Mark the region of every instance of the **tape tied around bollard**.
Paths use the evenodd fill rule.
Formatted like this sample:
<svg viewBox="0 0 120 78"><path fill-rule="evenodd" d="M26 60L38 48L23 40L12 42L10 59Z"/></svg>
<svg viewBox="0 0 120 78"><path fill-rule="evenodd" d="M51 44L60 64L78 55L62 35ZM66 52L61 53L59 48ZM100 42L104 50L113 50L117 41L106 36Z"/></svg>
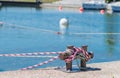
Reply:
<svg viewBox="0 0 120 78"><path fill-rule="evenodd" d="M58 51L60 52L40 52L28 53L14 54L0 54L1 57L21 57L19 56L23 57L26 56L27 57L35 55L34 56L40 55L44 55L57 54L64 53L61 51L62 52ZM59 58L59 56L52 56L50 57L54 57L50 59L41 63L33 65L34 66L29 66L25 68L20 69L22 70L26 70L35 68L39 66L41 66L45 64L47 64L54 61L55 60ZM46 55L45 57L47 57Z"/></svg>
<svg viewBox="0 0 120 78"><path fill-rule="evenodd" d="M61 52L35 52L33 53L27 53L15 54L0 54L1 57L9 57L22 56L31 56L44 55L57 54L63 53Z"/></svg>

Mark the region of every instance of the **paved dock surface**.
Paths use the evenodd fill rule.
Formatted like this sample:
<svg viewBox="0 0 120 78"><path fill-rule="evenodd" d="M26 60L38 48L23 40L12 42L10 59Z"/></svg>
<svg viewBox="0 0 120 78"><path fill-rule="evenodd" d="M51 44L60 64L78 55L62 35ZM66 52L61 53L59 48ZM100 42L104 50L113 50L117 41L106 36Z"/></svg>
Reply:
<svg viewBox="0 0 120 78"><path fill-rule="evenodd" d="M0 72L0 78L120 78L120 61L115 61L111 62L106 62L100 63L88 64L87 67L90 68L86 71L81 71L69 73L59 70L61 69L52 68L48 68L33 70L28 70L20 71L22 70L12 71Z"/></svg>
<svg viewBox="0 0 120 78"><path fill-rule="evenodd" d="M62 0L60 1L59 1L51 3L44 3L39 6L44 7L57 7L61 5L61 6L69 8L76 8L81 7L83 2L90 1L88 0Z"/></svg>

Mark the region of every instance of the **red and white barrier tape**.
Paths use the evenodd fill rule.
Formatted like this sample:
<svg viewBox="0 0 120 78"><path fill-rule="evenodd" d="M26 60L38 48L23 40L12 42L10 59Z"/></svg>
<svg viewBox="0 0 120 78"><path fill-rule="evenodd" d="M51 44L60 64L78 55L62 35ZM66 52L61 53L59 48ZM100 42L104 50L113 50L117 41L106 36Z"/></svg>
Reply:
<svg viewBox="0 0 120 78"><path fill-rule="evenodd" d="M90 57L87 51L86 51L82 49L82 52L85 56L87 61L88 59L89 61Z"/></svg>
<svg viewBox="0 0 120 78"><path fill-rule="evenodd" d="M34 53L27 53L15 54L0 54L0 56L10 57L21 56L27 56L40 55L46 55L55 54L59 54L63 52L36 52Z"/></svg>
<svg viewBox="0 0 120 78"><path fill-rule="evenodd" d="M75 48L78 53L81 53L79 52L83 53L84 57L85 55L86 60L89 60L90 58L88 52L81 48Z"/></svg>
<svg viewBox="0 0 120 78"><path fill-rule="evenodd" d="M34 53L28 53L14 54L0 54L0 56L10 57L14 57L18 56L16 57L25 56L31 56L35 55L33 56L42 55L46 55L55 54L59 54L63 52L36 52ZM47 61L41 62L43 63L35 64L35 65L24 68L20 69L22 70L26 70L38 67L39 66L43 66L41 65L48 64L50 62L51 62L59 58L58 56L54 56L54 57L50 59Z"/></svg>
<svg viewBox="0 0 120 78"><path fill-rule="evenodd" d="M21 57L30 58L51 58L56 56L50 55L45 55L47 56L43 55L38 55L36 56L11 56L14 57L18 57L23 58Z"/></svg>
<svg viewBox="0 0 120 78"><path fill-rule="evenodd" d="M90 59L88 53L88 52L83 49L74 47L75 51L74 54L73 54L66 59L65 58L65 62L69 63L69 62L73 61L77 53L83 53L83 55L84 55L86 60L89 60Z"/></svg>
<svg viewBox="0 0 120 78"><path fill-rule="evenodd" d="M54 57L50 59L47 61L45 61L41 63L33 65L34 66L29 66L25 68L20 69L22 70L26 70L35 68L39 66L41 66L45 64L49 64L47 63L52 62L60 57L57 56L55 57Z"/></svg>

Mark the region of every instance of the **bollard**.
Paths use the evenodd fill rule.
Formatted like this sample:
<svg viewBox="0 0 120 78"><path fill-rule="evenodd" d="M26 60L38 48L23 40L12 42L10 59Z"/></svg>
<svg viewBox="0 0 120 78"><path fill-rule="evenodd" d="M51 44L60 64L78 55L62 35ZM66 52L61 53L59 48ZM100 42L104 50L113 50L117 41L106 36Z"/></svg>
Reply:
<svg viewBox="0 0 120 78"><path fill-rule="evenodd" d="M70 63L66 63L66 70L68 70L72 71L72 60Z"/></svg>
<svg viewBox="0 0 120 78"><path fill-rule="evenodd" d="M79 70L85 71L86 69L86 60L84 59L79 59L81 60L80 64L81 62L80 66L81 64L81 69ZM87 51L87 47L89 46L82 46L82 49L86 51Z"/></svg>
<svg viewBox="0 0 120 78"><path fill-rule="evenodd" d="M74 47L73 45L69 45L68 47L67 45L67 50L65 51L69 52L65 55L69 56L67 55L71 55L72 52ZM66 70L68 70L72 71L72 61L68 63L66 63Z"/></svg>
<svg viewBox="0 0 120 78"><path fill-rule="evenodd" d="M78 59L79 57L80 61L80 66L78 65L80 68L80 70L85 71L86 71L87 67L86 66L86 62L94 57L94 54L92 52L88 52L87 54L87 47L89 46L83 46L80 48L75 47L70 45L71 46L67 46L67 48L65 52L64 53L60 53L59 56L60 59L65 61L66 63L66 70L68 71L72 71L72 62L74 59ZM78 54L77 55L77 53L78 53Z"/></svg>

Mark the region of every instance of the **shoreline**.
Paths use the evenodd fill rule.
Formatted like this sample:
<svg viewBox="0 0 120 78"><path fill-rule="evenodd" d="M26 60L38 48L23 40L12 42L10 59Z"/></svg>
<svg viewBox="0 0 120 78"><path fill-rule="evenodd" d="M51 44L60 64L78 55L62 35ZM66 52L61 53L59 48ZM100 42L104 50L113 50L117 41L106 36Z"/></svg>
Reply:
<svg viewBox="0 0 120 78"><path fill-rule="evenodd" d="M80 71L68 73L59 69L54 67L53 69L52 67L48 68L36 69L37 70L33 69L35 70L25 70L21 71L23 70L10 71L0 72L0 78L120 78L120 73L119 75L120 69L119 71L120 67L120 61L114 61L110 62L105 62L99 63L87 64L87 68L88 67L92 68L86 71Z"/></svg>
<svg viewBox="0 0 120 78"><path fill-rule="evenodd" d="M44 3L39 6L43 8L53 7L57 7L61 6L65 8L78 8L82 7L82 3L90 0L60 0L62 1L58 1L51 3Z"/></svg>
<svg viewBox="0 0 120 78"><path fill-rule="evenodd" d="M18 1L0 1L1 5L6 7L7 6L15 6L24 7L22 6L27 7L37 7L41 4L43 3L41 2L30 2Z"/></svg>
<svg viewBox="0 0 120 78"><path fill-rule="evenodd" d="M83 7L83 3L88 2L90 1L88 0L61 0L63 1L58 1L51 3L44 3L39 5L39 7L44 8L54 8L52 7L56 8L54 7L59 8L59 7L66 8L70 8L68 9L72 8L75 9L76 8L80 8L78 9L82 8L86 10L105 10L106 12L111 14L113 12L120 12L120 1L109 3L104 3L100 4L101 6L100 8L99 4L95 3L94 4L90 3L89 2L90 6L89 4L90 7L89 8L87 7L88 3L84 5L86 6ZM98 4L99 8L95 8ZM90 0L92 1L94 0Z"/></svg>

